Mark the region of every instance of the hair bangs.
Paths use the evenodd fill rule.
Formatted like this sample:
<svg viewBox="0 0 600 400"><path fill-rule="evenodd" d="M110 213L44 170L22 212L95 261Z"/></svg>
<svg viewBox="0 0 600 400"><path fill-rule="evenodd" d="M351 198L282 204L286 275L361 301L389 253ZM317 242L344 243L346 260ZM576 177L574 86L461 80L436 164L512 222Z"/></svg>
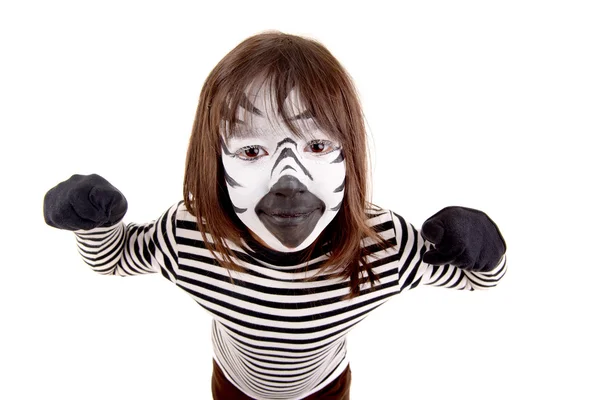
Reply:
<svg viewBox="0 0 600 400"><path fill-rule="evenodd" d="M266 135L286 127L297 137L307 137L310 130L314 130L314 124L306 120L306 113L301 116L300 105L294 95L293 83L283 80L288 77L282 77L271 69L261 73L261 77L253 79L249 82L241 81L229 96L223 107L221 118L222 135L227 139L233 137L242 138ZM267 120L270 130L266 132L257 128L255 122L256 118L262 118ZM265 96L260 96L261 92Z"/></svg>
<svg viewBox="0 0 600 400"><path fill-rule="evenodd" d="M345 71L327 50L323 49L330 56L331 60L323 60L324 54L319 54L320 44L309 42L315 45L313 52L298 52L302 57L295 56L294 46L285 47L276 53L269 64L263 65L264 60L245 59L247 73L229 75L227 87L222 88L223 96L220 119L221 133L227 141L230 137L244 137L259 136L266 133L254 129L253 124L254 118L267 118L273 130L284 125L294 136L305 139L312 137L316 131L323 131L345 148L356 128L352 122L354 109L348 106L347 99L356 97L356 92ZM257 94L265 90L269 95L262 97L269 100L262 103L256 101Z"/></svg>

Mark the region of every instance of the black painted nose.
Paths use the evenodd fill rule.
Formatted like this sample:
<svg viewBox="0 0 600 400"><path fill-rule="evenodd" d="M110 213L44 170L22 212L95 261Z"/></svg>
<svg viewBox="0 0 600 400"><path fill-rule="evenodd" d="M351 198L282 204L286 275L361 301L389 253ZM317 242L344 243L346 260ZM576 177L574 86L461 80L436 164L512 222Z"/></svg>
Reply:
<svg viewBox="0 0 600 400"><path fill-rule="evenodd" d="M302 194L308 190L306 186L295 177L290 175L283 175L273 186L270 191L270 192L275 194L276 196L292 198L298 194Z"/></svg>

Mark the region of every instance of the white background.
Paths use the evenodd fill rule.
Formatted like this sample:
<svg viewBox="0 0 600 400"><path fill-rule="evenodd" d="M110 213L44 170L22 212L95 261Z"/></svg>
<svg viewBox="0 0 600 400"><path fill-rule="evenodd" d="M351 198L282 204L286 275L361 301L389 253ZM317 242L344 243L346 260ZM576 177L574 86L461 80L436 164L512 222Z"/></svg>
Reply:
<svg viewBox="0 0 600 400"><path fill-rule="evenodd" d="M352 74L361 96L371 136L374 202L399 213L416 226L446 205L461 205L481 209L496 221L508 242L509 273L495 290L473 293L423 287L395 298L370 316L349 335L353 399L443 399L599 398L598 257L598 146L591 136L600 134L600 14L595 1L498 1L340 2L307 0L298 2L268 1L157 2L7 1L0 6L0 151L3 219L0 285L0 399L209 399L211 366L210 317L197 304L159 275L126 278L104 277L91 272L79 258L72 233L46 227L41 211L44 192L74 174L99 173L123 191L130 205L124 222L149 222L181 198L185 154L201 86L209 71L230 49L249 36L272 28L322 41Z"/></svg>

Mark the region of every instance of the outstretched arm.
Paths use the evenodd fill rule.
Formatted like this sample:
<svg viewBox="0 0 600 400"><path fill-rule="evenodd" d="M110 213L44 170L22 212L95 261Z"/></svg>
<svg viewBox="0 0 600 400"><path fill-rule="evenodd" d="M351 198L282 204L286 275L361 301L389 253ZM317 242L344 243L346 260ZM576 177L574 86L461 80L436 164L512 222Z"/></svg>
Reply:
<svg viewBox="0 0 600 400"><path fill-rule="evenodd" d="M138 224L130 223L125 225L122 221L111 227L75 231L79 252L85 262L97 273L124 276L160 272L168 279L176 282L177 256L175 245L175 217L178 205L174 205L156 220L146 224Z"/></svg>
<svg viewBox="0 0 600 400"><path fill-rule="evenodd" d="M503 276L506 270L505 243L496 225L487 215L480 211L462 207L447 207L428 219L419 233L412 225L406 223L402 217L395 215L400 247L399 279L401 290L415 287L421 284L466 290L488 289L495 286Z"/></svg>
<svg viewBox="0 0 600 400"><path fill-rule="evenodd" d="M121 221L127 209L127 203L123 194L99 175L75 175L48 191L44 199L44 216L47 224L56 228L73 231L76 236L78 249L84 261L97 273L124 276L160 272L171 281L176 282L177 258L175 235L175 216L180 203L173 206L156 220L146 224L125 224Z"/></svg>

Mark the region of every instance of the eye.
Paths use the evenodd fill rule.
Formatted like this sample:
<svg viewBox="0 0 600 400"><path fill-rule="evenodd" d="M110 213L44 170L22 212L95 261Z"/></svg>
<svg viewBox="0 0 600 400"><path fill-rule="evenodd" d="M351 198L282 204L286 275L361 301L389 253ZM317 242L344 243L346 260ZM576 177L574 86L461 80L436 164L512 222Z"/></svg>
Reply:
<svg viewBox="0 0 600 400"><path fill-rule="evenodd" d="M246 146L242 148L235 153L235 157L245 160L249 161L258 159L264 156L268 155L265 149L260 146L254 145Z"/></svg>
<svg viewBox="0 0 600 400"><path fill-rule="evenodd" d="M332 142L328 140L317 139L312 141L308 142L304 150L306 152L322 155L327 154L339 148Z"/></svg>

